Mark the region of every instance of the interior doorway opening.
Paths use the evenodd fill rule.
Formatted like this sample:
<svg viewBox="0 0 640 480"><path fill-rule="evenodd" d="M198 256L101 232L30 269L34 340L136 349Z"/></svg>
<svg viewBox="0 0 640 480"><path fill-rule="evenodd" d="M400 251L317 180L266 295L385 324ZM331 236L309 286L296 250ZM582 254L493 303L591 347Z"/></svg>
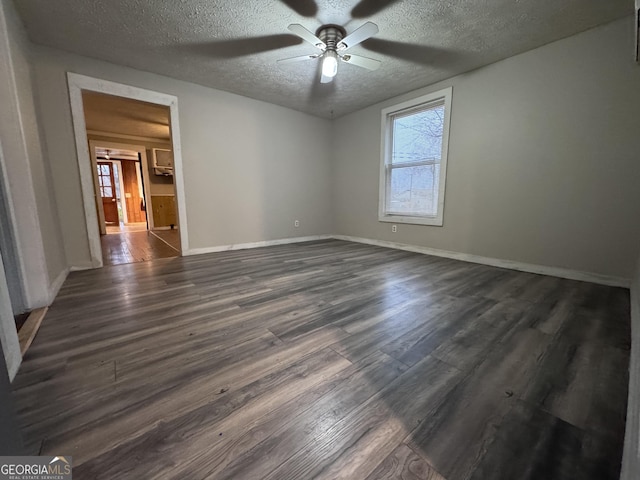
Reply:
<svg viewBox="0 0 640 480"><path fill-rule="evenodd" d="M97 268L104 265L103 251L107 246L105 240L116 236L106 234L106 227L101 231L99 181L97 177L97 155L90 146L91 141L114 144L141 146L141 167L147 219L147 230L140 232L126 232L117 235L138 236L145 235L153 242L159 242L172 250L171 256L189 254L189 249L177 97L158 92L77 74L67 73L83 200L88 244L91 259L90 266L77 268ZM98 124L89 112L95 103L101 104ZM131 246L121 241L117 248L125 250ZM173 244L167 239L172 235L176 239Z"/></svg>
<svg viewBox="0 0 640 480"><path fill-rule="evenodd" d="M92 171L96 216L100 238L102 264L107 265L137 262L179 256L181 251L174 177L173 145L171 136L170 113L167 107L124 97L83 90L81 94Z"/></svg>
<svg viewBox="0 0 640 480"><path fill-rule="evenodd" d="M156 197L156 211L154 215L152 192L152 184L149 177L154 168L149 166L145 147L141 145L124 144L93 140L89 140L96 194L96 209L101 237L102 259L105 266L179 256L181 252L178 226L164 226L164 218L157 214L158 209L164 209L161 198Z"/></svg>
<svg viewBox="0 0 640 480"><path fill-rule="evenodd" d="M152 175L155 167L149 164L147 152L144 145L125 144L94 140L89 141L94 174L97 216L101 235L102 258L104 265L113 265L180 256L180 239L177 225L166 225L165 216L157 212L172 208L175 219L175 205L164 205L162 195L155 197L156 208L154 208Z"/></svg>

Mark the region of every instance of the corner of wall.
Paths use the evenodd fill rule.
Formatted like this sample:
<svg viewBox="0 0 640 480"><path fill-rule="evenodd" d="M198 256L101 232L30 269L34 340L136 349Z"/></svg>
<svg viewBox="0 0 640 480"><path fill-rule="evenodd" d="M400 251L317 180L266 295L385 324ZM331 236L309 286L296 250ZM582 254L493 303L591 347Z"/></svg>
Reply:
<svg viewBox="0 0 640 480"><path fill-rule="evenodd" d="M622 466L621 480L636 480L640 472L640 259L639 257L636 267L632 285L630 290L631 296L631 353L629 369L629 387L626 428Z"/></svg>
<svg viewBox="0 0 640 480"><path fill-rule="evenodd" d="M3 166L6 170L7 184L7 206L12 213L7 223L16 237L16 253L18 268L22 275L25 309L47 306L56 283L67 267L58 219L58 212L52 188L50 171L43 146L40 119L37 111L31 57L31 44L13 4L9 1L2 1L0 13L0 24L6 28L0 28L0 70L3 74L0 98L4 108L0 114L0 139L5 149Z"/></svg>

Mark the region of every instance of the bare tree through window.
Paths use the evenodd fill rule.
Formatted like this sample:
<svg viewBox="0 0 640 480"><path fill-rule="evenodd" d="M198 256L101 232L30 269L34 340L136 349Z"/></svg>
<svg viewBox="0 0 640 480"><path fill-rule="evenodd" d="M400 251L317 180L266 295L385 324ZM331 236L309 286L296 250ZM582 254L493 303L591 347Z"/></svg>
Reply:
<svg viewBox="0 0 640 480"><path fill-rule="evenodd" d="M415 111L393 116L392 123L393 140L391 156L387 211L397 214L434 216L437 212L440 170L445 113L444 104L440 103Z"/></svg>

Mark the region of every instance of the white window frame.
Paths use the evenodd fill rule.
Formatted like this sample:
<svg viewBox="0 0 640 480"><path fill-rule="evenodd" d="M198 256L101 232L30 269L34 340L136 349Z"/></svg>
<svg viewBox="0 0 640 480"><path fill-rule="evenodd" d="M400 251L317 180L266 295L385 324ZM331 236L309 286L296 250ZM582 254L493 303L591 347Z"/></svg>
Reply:
<svg viewBox="0 0 640 480"><path fill-rule="evenodd" d="M452 86L387 108L382 109L380 182L379 189L379 210L378 219L382 222L404 223L437 226L443 226L443 220L447 164L450 123L451 110ZM442 151L440 165L438 199L437 212L435 216L419 215L404 215L388 213L386 208L391 168L391 157L393 141L392 119L394 115L412 110L418 110L444 101L445 110L442 143ZM428 163L418 162L411 165L418 166Z"/></svg>

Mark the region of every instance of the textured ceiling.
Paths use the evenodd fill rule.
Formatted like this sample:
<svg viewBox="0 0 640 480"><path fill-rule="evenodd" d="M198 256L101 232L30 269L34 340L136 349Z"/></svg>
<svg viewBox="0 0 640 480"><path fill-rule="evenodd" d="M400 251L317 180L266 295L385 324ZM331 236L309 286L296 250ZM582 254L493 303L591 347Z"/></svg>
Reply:
<svg viewBox="0 0 640 480"><path fill-rule="evenodd" d="M161 141L170 141L169 114L167 107L120 97L91 92L83 92L83 101L87 130L152 138Z"/></svg>
<svg viewBox="0 0 640 480"><path fill-rule="evenodd" d="M489 0L477 1L443 0L265 0L254 2L231 0L17 0L16 4L33 42L251 97L325 117L337 117L383 100L568 36L632 13L632 0ZM375 37L353 48L349 52L379 59L384 63L377 71L371 72L352 65L341 64L337 78L331 84L319 85L316 59L279 67L276 60L315 52L315 48L289 33L287 25L298 22L313 32L323 24L340 24L350 33L366 21L373 21L381 29Z"/></svg>

